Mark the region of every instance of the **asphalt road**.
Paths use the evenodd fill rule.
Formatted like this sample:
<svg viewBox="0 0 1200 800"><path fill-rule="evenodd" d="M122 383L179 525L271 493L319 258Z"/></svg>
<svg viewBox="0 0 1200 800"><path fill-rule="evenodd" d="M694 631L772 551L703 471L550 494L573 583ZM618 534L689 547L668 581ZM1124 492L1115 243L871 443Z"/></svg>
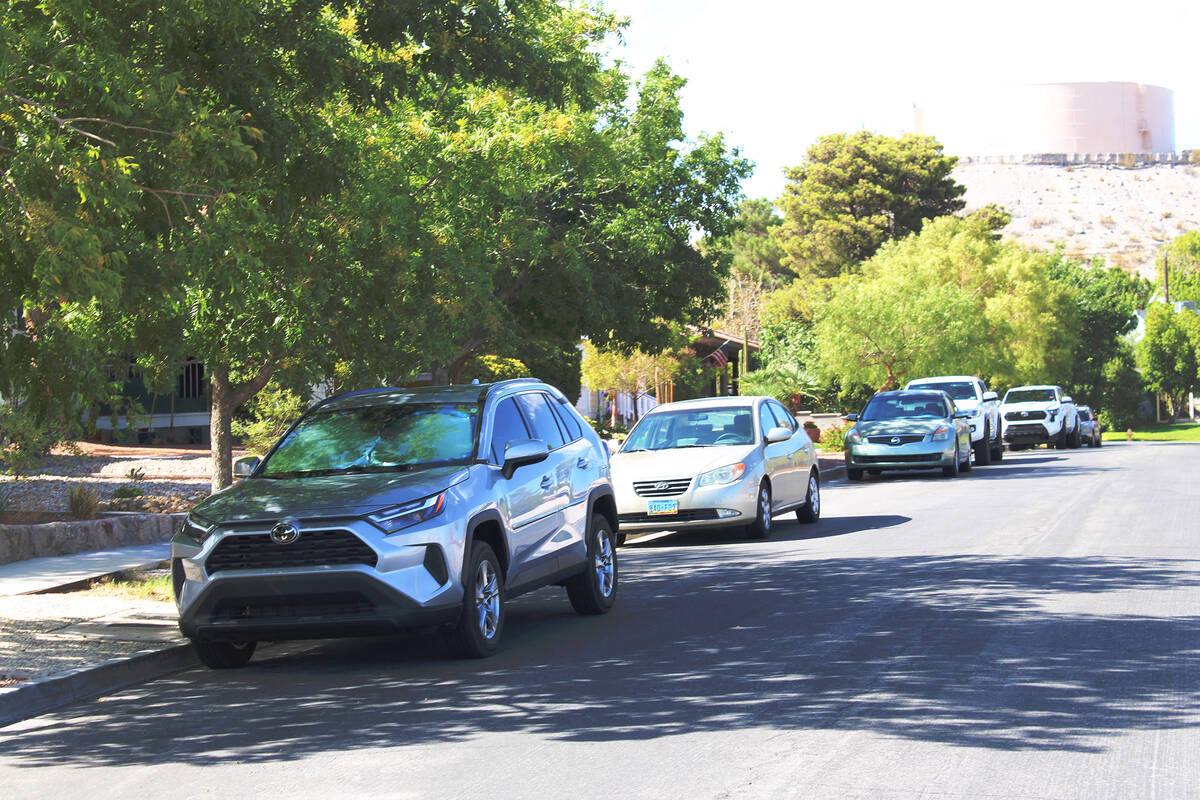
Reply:
<svg viewBox="0 0 1200 800"><path fill-rule="evenodd" d="M546 590L513 603L502 654L483 663L447 660L438 640L417 637L278 646L239 672L192 671L0 730L0 797L307 797L637 798L782 797L825 798L1200 798L1200 495L1196 479L1200 445L1123 444L1095 450L1025 452L957 479L915 475L826 487L823 520L814 527L780 519L772 540L754 543L719 534L669 535L622 549L619 608L601 618L574 617L562 592Z"/></svg>

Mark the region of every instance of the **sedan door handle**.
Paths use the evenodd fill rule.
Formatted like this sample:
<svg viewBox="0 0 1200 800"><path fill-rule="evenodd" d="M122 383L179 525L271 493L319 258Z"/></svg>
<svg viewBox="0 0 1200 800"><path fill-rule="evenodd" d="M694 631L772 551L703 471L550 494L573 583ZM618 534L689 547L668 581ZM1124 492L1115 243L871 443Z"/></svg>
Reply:
<svg viewBox="0 0 1200 800"><path fill-rule="evenodd" d="M580 469L585 469L588 467L589 463L588 459L585 457L580 457L577 461L576 467Z"/></svg>
<svg viewBox="0 0 1200 800"><path fill-rule="evenodd" d="M541 488L545 489L549 489L553 484L552 478L548 475L543 477L540 484Z"/></svg>

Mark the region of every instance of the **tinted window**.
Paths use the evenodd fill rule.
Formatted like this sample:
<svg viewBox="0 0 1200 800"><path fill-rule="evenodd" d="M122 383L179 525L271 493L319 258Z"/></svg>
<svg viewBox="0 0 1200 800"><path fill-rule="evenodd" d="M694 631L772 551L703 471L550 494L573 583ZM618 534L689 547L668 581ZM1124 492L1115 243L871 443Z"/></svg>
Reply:
<svg viewBox="0 0 1200 800"><path fill-rule="evenodd" d="M754 443L752 409L748 407L691 410L686 408L651 412L634 427L620 452L631 452L686 447L704 447Z"/></svg>
<svg viewBox="0 0 1200 800"><path fill-rule="evenodd" d="M797 431L797 424L794 416L789 412L780 404L772 401L769 405L780 425L787 428L793 432Z"/></svg>
<svg viewBox="0 0 1200 800"><path fill-rule="evenodd" d="M531 438L527 428L513 399L507 397L496 406L492 439L492 455L495 463L502 464L505 446L511 441Z"/></svg>
<svg viewBox="0 0 1200 800"><path fill-rule="evenodd" d="M1080 409L1078 413L1079 418L1085 421L1089 421L1091 419L1091 415L1089 411L1085 409Z"/></svg>
<svg viewBox="0 0 1200 800"><path fill-rule="evenodd" d="M768 404L763 403L759 409L760 436L764 436L774 427L778 427L776 422Z"/></svg>
<svg viewBox="0 0 1200 800"><path fill-rule="evenodd" d="M939 394L896 393L888 395L876 395L867 405L862 415L863 421L885 420L916 417L935 418L948 416L944 397Z"/></svg>
<svg viewBox="0 0 1200 800"><path fill-rule="evenodd" d="M582 430L577 417L565 404L557 402L552 402L551 405L561 425L566 432L568 440L573 441L579 439L582 435Z"/></svg>
<svg viewBox="0 0 1200 800"><path fill-rule="evenodd" d="M956 400L976 400L976 384L972 382L927 382L925 383L914 383L907 387L911 390L937 390L944 391Z"/></svg>
<svg viewBox="0 0 1200 800"><path fill-rule="evenodd" d="M545 395L541 393L518 394L518 400L533 428L534 438L540 439L546 442L552 450L562 446L566 441L551 407Z"/></svg>

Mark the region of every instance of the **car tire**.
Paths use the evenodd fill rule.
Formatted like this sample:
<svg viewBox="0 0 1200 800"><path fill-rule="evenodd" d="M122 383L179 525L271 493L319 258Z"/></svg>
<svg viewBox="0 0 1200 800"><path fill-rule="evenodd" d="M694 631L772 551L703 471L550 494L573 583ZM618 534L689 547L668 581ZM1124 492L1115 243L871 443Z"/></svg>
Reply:
<svg viewBox="0 0 1200 800"><path fill-rule="evenodd" d="M969 473L972 469L972 448L968 440L968 445L966 449L964 460L960 462L960 468L959 470L960 474L964 474Z"/></svg>
<svg viewBox="0 0 1200 800"><path fill-rule="evenodd" d="M464 593L460 618L454 627L446 634L447 643L456 656L463 658L482 658L492 655L498 650L505 620L505 610L503 578L499 562L493 550L486 542L474 541L463 577Z"/></svg>
<svg viewBox="0 0 1200 800"><path fill-rule="evenodd" d="M748 538L755 539L765 539L770 535L772 523L770 510L772 502L770 485L764 480L760 485L756 503L756 518L753 522L745 526L745 532Z"/></svg>
<svg viewBox="0 0 1200 800"><path fill-rule="evenodd" d="M1068 447L1072 449L1076 449L1080 448L1082 443L1081 439L1082 439L1080 428L1077 424L1069 439Z"/></svg>
<svg viewBox="0 0 1200 800"><path fill-rule="evenodd" d="M201 662L206 666L212 669L224 669L241 668L248 664L256 649L257 642L205 641L192 640L193 645Z"/></svg>
<svg viewBox="0 0 1200 800"><path fill-rule="evenodd" d="M990 429L989 424L985 422L984 434L978 445L973 448L974 452L975 466L988 466L991 462L991 444Z"/></svg>
<svg viewBox="0 0 1200 800"><path fill-rule="evenodd" d="M567 581L566 588L569 600L574 610L580 615L597 615L607 613L614 605L618 584L617 537L612 533L610 521L600 513L592 516L587 535L587 566L584 571Z"/></svg>
<svg viewBox="0 0 1200 800"><path fill-rule="evenodd" d="M1094 438L1094 446L1098 448L1102 446L1102 434L1097 434Z"/></svg>
<svg viewBox="0 0 1200 800"><path fill-rule="evenodd" d="M1004 455L1004 442L998 433L996 441L993 445L990 446L990 454L992 462L1002 462Z"/></svg>
<svg viewBox="0 0 1200 800"><path fill-rule="evenodd" d="M805 504L796 510L796 518L803 523L814 523L819 520L821 508L820 493L820 483L818 474L814 471L810 471Z"/></svg>
<svg viewBox="0 0 1200 800"><path fill-rule="evenodd" d="M956 477L960 471L960 463L958 447L956 442L954 457L951 465L945 466L942 467L942 473L944 477Z"/></svg>
<svg viewBox="0 0 1200 800"><path fill-rule="evenodd" d="M861 468L852 468L848 467L846 470L846 476L848 481L861 481L864 477L864 470Z"/></svg>
<svg viewBox="0 0 1200 800"><path fill-rule="evenodd" d="M1066 449L1068 445L1068 441L1066 433L1065 423L1055 438L1053 445L1053 449L1061 450Z"/></svg>

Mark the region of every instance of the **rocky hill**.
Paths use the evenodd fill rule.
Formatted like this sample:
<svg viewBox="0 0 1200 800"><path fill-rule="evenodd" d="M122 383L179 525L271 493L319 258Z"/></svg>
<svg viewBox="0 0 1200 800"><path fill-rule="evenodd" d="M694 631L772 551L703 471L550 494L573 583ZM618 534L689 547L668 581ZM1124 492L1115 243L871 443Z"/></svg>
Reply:
<svg viewBox="0 0 1200 800"><path fill-rule="evenodd" d="M971 163L956 167L954 178L967 187L967 211L992 203L1003 206L1014 218L1005 233L1030 246L1047 249L1061 242L1070 255L1087 258L1101 256L1111 264L1154 278L1154 260L1160 246L1187 230L1200 229L1200 167L1185 165L1156 165L1128 169L1113 165L1052 166L1017 164Z"/></svg>

